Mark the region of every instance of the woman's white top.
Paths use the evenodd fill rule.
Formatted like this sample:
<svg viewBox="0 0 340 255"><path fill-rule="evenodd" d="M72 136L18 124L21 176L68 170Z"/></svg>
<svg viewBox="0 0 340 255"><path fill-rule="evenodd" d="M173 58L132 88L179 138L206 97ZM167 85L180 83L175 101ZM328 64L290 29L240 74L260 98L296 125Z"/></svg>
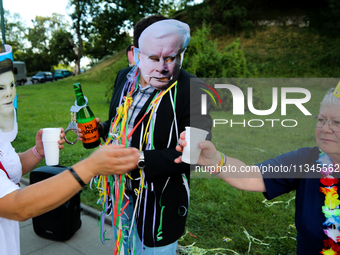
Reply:
<svg viewBox="0 0 340 255"><path fill-rule="evenodd" d="M12 192L20 188L18 184L21 178L22 174L22 169L20 159L18 155L15 151L10 142L5 143L0 143L0 161L7 172L10 178L8 178L5 172L0 169L0 199ZM20 255L20 244L19 225L18 221L10 220L0 217L0 255Z"/></svg>
<svg viewBox="0 0 340 255"><path fill-rule="evenodd" d="M18 126L16 114L16 109L13 109L14 113L13 125L13 129L9 132L2 132L1 128L0 131L0 142L3 143L11 142L15 139L18 132Z"/></svg>

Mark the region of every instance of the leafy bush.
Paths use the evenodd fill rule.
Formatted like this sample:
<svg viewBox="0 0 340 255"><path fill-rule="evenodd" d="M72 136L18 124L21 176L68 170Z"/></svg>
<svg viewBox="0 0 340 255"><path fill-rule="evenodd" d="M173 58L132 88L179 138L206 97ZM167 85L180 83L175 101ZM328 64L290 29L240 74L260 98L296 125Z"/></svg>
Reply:
<svg viewBox="0 0 340 255"><path fill-rule="evenodd" d="M193 35L185 55L183 66L185 70L201 78L242 78L257 77L256 69L252 69L247 62L241 47L239 38L235 40L232 44L226 46L219 52L217 42L210 39L209 37L211 33L211 28L204 23L203 24L202 29L198 29ZM222 90L219 94L223 103L223 107L217 106L219 107L214 106L214 108L226 110L231 110L232 102L231 94L227 90ZM256 108L262 105L262 98L261 89L256 89L253 96ZM246 85L238 85L245 92Z"/></svg>
<svg viewBox="0 0 340 255"><path fill-rule="evenodd" d="M310 29L304 27L300 28L291 26L292 27L272 27L265 29L258 28L252 39L242 39L242 44L246 45L243 49L247 60L256 65L258 77L265 78L270 78L274 77L279 78L328 77L339 77L340 73L339 69L340 61L340 56L338 48L340 40L339 38L330 39L324 36L321 36L316 33L312 33Z"/></svg>
<svg viewBox="0 0 340 255"><path fill-rule="evenodd" d="M250 1L228 0L216 0L214 1L205 1L198 5L191 6L187 6L185 13L180 13L174 17L185 21L192 27L200 26L204 20L209 21L212 25L212 31L215 36L220 36L224 34L234 34L245 29L253 28L254 26L252 22L248 17L248 12Z"/></svg>
<svg viewBox="0 0 340 255"><path fill-rule="evenodd" d="M340 20L339 22L340 14L340 2L337 0L326 0L322 1L316 1L309 10L308 14L308 18L310 22L310 27L320 34L326 36L330 38L339 38Z"/></svg>

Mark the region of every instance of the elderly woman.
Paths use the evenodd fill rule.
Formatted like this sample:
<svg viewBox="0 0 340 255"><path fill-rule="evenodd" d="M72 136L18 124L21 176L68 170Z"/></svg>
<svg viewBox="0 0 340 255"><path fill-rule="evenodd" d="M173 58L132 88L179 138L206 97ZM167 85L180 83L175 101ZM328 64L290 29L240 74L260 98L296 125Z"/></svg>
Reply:
<svg viewBox="0 0 340 255"><path fill-rule="evenodd" d="M338 189L338 179L340 168L340 100L337 93L333 93L334 89L330 89L325 96L321 104L315 131L317 147L311 148L303 148L283 154L275 158L267 160L252 167L254 171L246 176L238 176L243 178L232 178L236 175L215 166L226 166L235 167L238 171L247 166L240 160L226 156L222 153L218 152L210 141L203 141L198 145L202 150L197 164L211 166L217 176L229 184L239 189L259 192L263 192L268 200L296 189L296 213L295 217L297 233L297 255L305 255L320 254L329 255L340 254L340 216ZM295 166L296 171L288 173L281 171L269 173L268 169L281 168L285 166ZM176 150L181 151L186 144L184 131ZM181 156L174 161L177 163L181 162Z"/></svg>
<svg viewBox="0 0 340 255"><path fill-rule="evenodd" d="M37 132L35 146L23 153L16 153L10 142L14 140L17 132L14 104L15 93L14 80L10 65L12 60L6 59L7 64L2 61L0 63L0 126L1 130L0 135L0 255L20 255L19 230L19 226L18 221L24 221L56 208L70 199L94 176L99 175L123 174L135 168L139 157L138 149L133 148L125 149L119 146L110 145L102 147L94 152L87 158L76 164L67 170L55 176L35 184L29 186L21 190L18 184L20 180L21 176L33 170L36 166L44 157L44 151L42 141L42 130ZM59 148L62 149L65 139L59 140ZM63 130L60 137L64 137Z"/></svg>

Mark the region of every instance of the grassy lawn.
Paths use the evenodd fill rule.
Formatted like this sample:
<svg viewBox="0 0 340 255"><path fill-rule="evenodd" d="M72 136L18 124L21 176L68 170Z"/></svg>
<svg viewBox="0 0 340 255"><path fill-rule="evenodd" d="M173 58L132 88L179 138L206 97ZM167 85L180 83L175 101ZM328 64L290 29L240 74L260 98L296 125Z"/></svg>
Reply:
<svg viewBox="0 0 340 255"><path fill-rule="evenodd" d="M186 228L188 233L180 240L180 245L186 246L189 254L280 254L284 255L295 254L296 247L294 221L294 192L288 193L265 204L263 194L237 190L217 178L213 178L208 174L200 175L193 173L191 183L191 201ZM310 116L305 116L296 106L287 105L287 116L282 116L280 110L280 86L292 87L287 79L282 86L274 79L272 85L261 87L265 104L262 109L270 109L272 101L272 86L279 87L278 108L271 116L257 116L248 111L243 116L233 116L232 112L215 111L211 113L213 119L221 119L228 120L228 124L213 127L213 142L219 151L223 151L226 155L240 159L250 165L302 147L315 147L314 127ZM50 83L17 87L19 131L16 140L12 143L17 152L25 151L35 144L35 135L38 129L46 127L61 127L66 128L70 120L70 108L76 99L72 84L80 81L84 94L89 98L89 104L95 115L103 121L107 119L109 107L107 91L113 84L117 71L126 66L127 60L117 61L126 54L122 52L116 56L105 61L82 75ZM256 66L259 77L338 77L340 73L336 66L321 65L322 61L317 57L322 53L326 55L317 43L317 39L292 29L287 31L278 30L257 32L251 39L241 38L241 42L248 61ZM311 100L304 105L313 115L318 113L319 104L327 90L332 86L336 86L337 80L316 80L300 79L295 87L302 87L311 91ZM85 150L80 142L75 145L66 145L60 154L60 165L70 166L88 156L94 150ZM86 186L81 195L82 202L98 209L100 208L96 203L98 197L97 192ZM272 127L270 122L265 122L264 126L260 128L238 125L231 126L229 122L247 122L252 119L278 119ZM279 123L285 119L297 119L298 125L293 128L284 127ZM302 95L292 94L288 98L300 98ZM235 38L229 38L225 43L230 43ZM44 160L39 166L45 165Z"/></svg>
<svg viewBox="0 0 340 255"><path fill-rule="evenodd" d="M292 226L294 222L294 198L290 203L286 202L294 197L294 193L284 195L274 200L281 202L267 208L263 202L264 198L262 194L241 191L229 186L218 178L213 178L208 174L203 177L198 175L191 181L191 205L187 225L187 230L190 234L185 235L179 244L186 246L193 244L196 249L206 249L221 248L222 254L233 254L226 249L235 251L240 254L248 254L249 242L246 232L252 242L250 254L294 254L296 244L295 237L296 231ZM103 120L107 118L109 106L104 94L108 84L104 82L94 82L89 78L78 76L51 83L17 87L19 128L17 139L12 143L17 152L25 151L34 145L36 130L45 127L67 127L70 117L69 110L75 99L72 83L81 81L84 94L88 97L90 106L96 116ZM241 159L248 164L253 164L300 147L309 146L315 146L314 131L310 116L305 116L294 106L287 106L287 116L281 116L279 107L271 116L255 116L249 112L242 116L233 116L231 112L224 112L218 111L212 112L213 119L225 119L240 122L244 119L296 119L299 124L294 128L284 128L279 124L272 127L268 123L260 128L256 128L225 125L217 125L213 129L213 141L217 148L229 156ZM69 166L88 156L94 150L85 150L80 142L72 146L66 144L60 155L60 165ZM313 114L318 113L319 103L330 84L312 85L308 87L313 98L304 106ZM82 193L82 201L89 205L101 209L95 205L98 195L95 191L86 188ZM267 109L271 106L271 88L264 86L263 91ZM261 240L268 246L252 240L250 236ZM202 254L206 250L200 250L198 254ZM214 254L218 251L211 251L210 254ZM43 160L40 166L45 165Z"/></svg>
<svg viewBox="0 0 340 255"><path fill-rule="evenodd" d="M338 67L338 57L336 54L339 43L335 40L328 40L310 32L305 28L301 28L292 26L280 27L268 27L264 26L253 31L249 38L242 33L235 36L225 35L218 38L218 43L221 50L227 44L231 44L236 38L240 38L241 45L248 63L250 63L256 67L257 71L258 77L286 77L288 78L297 77L301 78L306 77L340 77L340 71Z"/></svg>
<svg viewBox="0 0 340 255"><path fill-rule="evenodd" d="M295 191L284 195L273 200L274 204L268 208L264 202L265 198L262 194L237 190L217 178L202 173L192 175L197 177L191 181L191 204L188 215L187 230L190 234L185 235L181 244L187 246L195 243L195 247L201 248L198 254L202 254L206 251L210 254L216 254L217 250L210 250L214 248L221 248L220 254L235 254L231 251L241 254L248 254L249 244L251 240L251 249L249 254L295 254L296 245L295 236L297 231L293 228L294 222L294 201ZM247 121L251 119L294 119L298 121L298 125L293 128L286 128L275 122L274 128L266 123L262 128L252 128L248 126L238 125L231 127L230 124L217 125L213 129L213 142L218 149L226 153L226 155L240 159L249 165L254 164L301 147L315 147L314 131L315 131L311 117L303 115L295 106L291 105L287 107L287 116L281 116L279 107L271 116L257 116L247 111L244 116L233 116L231 112L213 112L211 118L231 120L238 122ZM304 105L313 115L317 114L321 100L328 89L336 84L337 80L329 80L329 84L320 78L314 85L308 85L300 86L308 89L311 93L311 100ZM267 105L264 109L269 109L271 104L271 87L262 87ZM257 242L251 237L258 238ZM295 98L295 94L289 97ZM296 99L300 97L296 93ZM245 229L250 236L246 235Z"/></svg>

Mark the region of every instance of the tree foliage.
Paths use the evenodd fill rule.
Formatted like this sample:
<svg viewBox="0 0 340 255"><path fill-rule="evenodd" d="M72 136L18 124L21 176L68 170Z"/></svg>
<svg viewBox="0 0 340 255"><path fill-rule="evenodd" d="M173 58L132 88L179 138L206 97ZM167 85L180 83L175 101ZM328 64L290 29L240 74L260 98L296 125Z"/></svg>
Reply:
<svg viewBox="0 0 340 255"><path fill-rule="evenodd" d="M89 37L89 25L91 24L89 21L92 15L91 10L94 4L94 1L88 0L70 0L70 6L74 6L74 12L70 15L73 23L73 28L75 32L75 38L71 37L67 37L74 51L75 61L75 75L80 74L80 62L83 55L84 41L83 43L84 37Z"/></svg>
<svg viewBox="0 0 340 255"><path fill-rule="evenodd" d="M29 41L30 47L26 48L21 52L19 60L26 62L26 67L28 72L45 71L53 71L53 66L58 64L61 61L67 62L72 61L73 55L66 53L68 51L63 47L70 47L65 44L66 37L61 35L67 35L66 30L68 26L63 15L53 13L51 17L36 16L36 17L32 22L34 27L27 28L25 38Z"/></svg>
<svg viewBox="0 0 340 255"><path fill-rule="evenodd" d="M211 27L203 23L202 28L197 30L193 35L186 51L184 55L183 68L187 71L201 78L243 78L256 77L256 69L253 69L247 62L241 47L239 39L236 39L232 44L228 45L221 51L219 50L216 42L210 38L211 32ZM219 93L223 103L223 107L218 109L229 110L232 105L232 100L231 95L224 90ZM254 101L256 101L256 106L259 106L263 103L260 90L254 93ZM238 85L244 90L246 86Z"/></svg>
<svg viewBox="0 0 340 255"><path fill-rule="evenodd" d="M17 54L20 54L23 50L25 46L25 42L24 41L26 28L24 23L21 17L18 13L14 13L12 17L9 12L10 11L5 11L5 16L10 18L5 19L5 28L6 44L8 44L12 46L13 57L15 58Z"/></svg>
<svg viewBox="0 0 340 255"><path fill-rule="evenodd" d="M240 47L240 43L238 39L226 47L221 51L219 50L216 42L210 38L211 31L211 27L203 23L202 28L194 32L187 50L186 51L183 66L189 72L199 77L211 78L214 77L232 77L236 78L254 76L248 68L244 54Z"/></svg>
<svg viewBox="0 0 340 255"><path fill-rule="evenodd" d="M248 19L248 7L250 0L217 0L213 1L205 1L201 4L192 6L187 6L185 11L178 13L175 17L185 21L193 28L201 25L205 21L211 25L211 30L216 36L220 36L224 34L233 34L240 31L244 29L248 29L253 27L253 23Z"/></svg>
<svg viewBox="0 0 340 255"><path fill-rule="evenodd" d="M187 6L192 0L95 0L69 0L69 9L74 11L71 15L72 27L68 25L62 15L54 14L50 17L37 16L33 21L33 27L28 29L17 14L12 16L6 11L5 23L7 43L12 45L14 58L32 63L32 65L27 65L28 71L47 70L61 62L68 63L74 61L79 72L81 58L85 55L91 58L99 59L123 49L131 43L131 36L133 27L137 21L146 16L159 13L188 23L193 31L205 22L210 25L209 30L211 35L218 36L250 31L254 26L256 20L267 19L281 19L285 16L300 15L309 21L309 26L312 32L317 33L325 37L324 48L335 48L331 56L324 56L325 61L331 57L331 65L340 63L338 51L338 43L340 23L340 2L336 0L323 0L311 2L306 0L210 0L194 6ZM195 61L203 61L203 51L193 59L196 66L195 72L215 73L220 71L212 69L213 61L204 60L207 65L200 68ZM238 42L234 42L229 51L237 52ZM41 63L35 59L44 59ZM191 53L189 48L186 55ZM220 55L226 56L225 52Z"/></svg>
<svg viewBox="0 0 340 255"><path fill-rule="evenodd" d="M55 30L65 29L68 25L64 23L64 16L59 14L53 13L51 17L36 16L36 17L33 21L32 19L33 27L34 28L28 28L28 33L27 37L31 44L32 48L33 48L38 51L45 51L49 46L49 42Z"/></svg>
<svg viewBox="0 0 340 255"><path fill-rule="evenodd" d="M96 58L101 58L106 55L111 54L124 48L132 42L129 34L132 30L135 23L142 18L151 14L155 14L159 13L160 9L165 6L162 0L109 0L107 1L100 1L97 3L92 5L91 10L91 22L90 31L92 35L89 38L88 45L86 45L86 53Z"/></svg>
<svg viewBox="0 0 340 255"><path fill-rule="evenodd" d="M310 22L310 27L315 29L319 34L332 38L340 38L340 1L336 0L323 0L313 4L314 8L310 8L308 15Z"/></svg>
<svg viewBox="0 0 340 255"><path fill-rule="evenodd" d="M76 57L73 48L68 39L68 38L72 38L72 34L62 29L58 29L53 32L52 37L50 41L50 58L51 56L53 62L58 63L63 63L64 65L68 65L68 64L76 59Z"/></svg>

